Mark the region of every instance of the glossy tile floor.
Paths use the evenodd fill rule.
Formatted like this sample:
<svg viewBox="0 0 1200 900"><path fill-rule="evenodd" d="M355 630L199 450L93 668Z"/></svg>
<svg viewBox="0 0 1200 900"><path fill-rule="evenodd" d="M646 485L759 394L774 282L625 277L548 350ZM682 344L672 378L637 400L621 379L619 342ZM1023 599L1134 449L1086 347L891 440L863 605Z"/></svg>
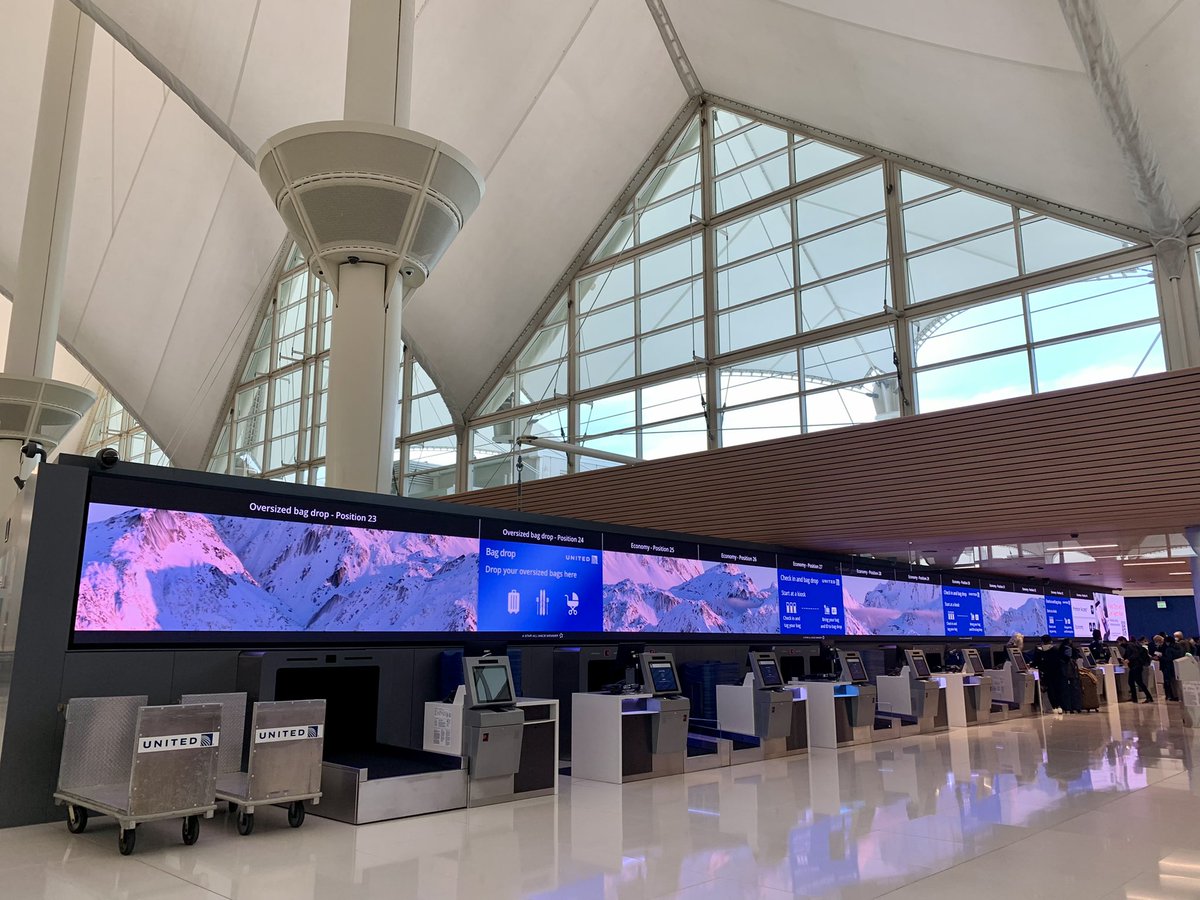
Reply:
<svg viewBox="0 0 1200 900"><path fill-rule="evenodd" d="M355 828L311 816L298 832L287 827L283 810L260 811L254 835L239 837L225 812L205 823L197 846L183 847L175 823L141 827L134 856L118 856L113 823L95 819L83 836L70 836L63 823L0 831L0 898L336 898L644 898L780 898L789 896L922 898L1200 898L1200 733L1183 729L1176 706L1123 706L1097 714L1020 720L949 734L920 737L621 786L563 779L561 796Z"/></svg>

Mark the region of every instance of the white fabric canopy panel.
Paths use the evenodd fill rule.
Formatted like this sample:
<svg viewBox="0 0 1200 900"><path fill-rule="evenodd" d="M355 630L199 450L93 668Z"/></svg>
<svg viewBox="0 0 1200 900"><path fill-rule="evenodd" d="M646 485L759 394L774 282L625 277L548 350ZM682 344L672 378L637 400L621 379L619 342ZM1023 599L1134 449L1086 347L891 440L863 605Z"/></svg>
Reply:
<svg viewBox="0 0 1200 900"><path fill-rule="evenodd" d="M706 91L1006 187L1129 224L1145 226L1145 218L1131 190L1120 153L1090 87L1057 4L1031 0L1002 3L869 0L852 4L821 0L744 0L733 18L721 0L665 0L677 30ZM1112 26L1129 35L1145 27L1144 20L1129 13Z"/></svg>

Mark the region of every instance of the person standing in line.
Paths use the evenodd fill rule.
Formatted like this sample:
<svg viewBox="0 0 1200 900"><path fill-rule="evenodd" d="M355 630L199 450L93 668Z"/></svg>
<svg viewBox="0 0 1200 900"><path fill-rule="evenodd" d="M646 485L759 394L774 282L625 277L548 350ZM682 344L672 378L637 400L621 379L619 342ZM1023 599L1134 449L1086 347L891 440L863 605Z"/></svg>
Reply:
<svg viewBox="0 0 1200 900"><path fill-rule="evenodd" d="M1144 678L1145 669L1150 663L1149 651L1139 641L1131 641L1125 647L1125 658L1127 663L1128 677L1133 703L1138 703L1138 689L1140 688L1145 695L1145 703L1153 703L1151 694L1146 685Z"/></svg>
<svg viewBox="0 0 1200 900"><path fill-rule="evenodd" d="M1164 690L1166 701L1178 701L1178 696L1176 690L1176 678L1175 661L1184 655L1173 634L1164 636L1161 652L1160 664L1163 674Z"/></svg>
<svg viewBox="0 0 1200 900"><path fill-rule="evenodd" d="M1082 690L1078 666L1079 652L1069 639L1064 638L1057 649L1057 662L1060 667L1062 681L1060 690L1063 701L1062 706L1066 713L1073 714L1082 712Z"/></svg>
<svg viewBox="0 0 1200 900"><path fill-rule="evenodd" d="M1033 666L1040 672L1040 682L1053 712L1059 714L1063 713L1062 692L1062 670L1052 640L1048 634L1043 636L1034 654Z"/></svg>
<svg viewBox="0 0 1200 900"><path fill-rule="evenodd" d="M1102 640L1100 629L1094 629L1092 633L1092 639L1089 644L1089 648L1095 660L1099 663L1107 663L1111 657L1111 654L1107 644Z"/></svg>

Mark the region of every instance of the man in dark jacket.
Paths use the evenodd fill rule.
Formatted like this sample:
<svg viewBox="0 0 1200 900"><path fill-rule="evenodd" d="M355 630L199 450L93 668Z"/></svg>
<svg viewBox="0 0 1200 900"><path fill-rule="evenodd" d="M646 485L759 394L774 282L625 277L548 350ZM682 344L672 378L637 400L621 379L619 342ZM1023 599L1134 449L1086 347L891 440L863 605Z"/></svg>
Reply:
<svg viewBox="0 0 1200 900"><path fill-rule="evenodd" d="M1184 655L1174 636L1164 633L1161 642L1158 647L1159 652L1160 666L1163 674L1164 692L1166 701L1177 701L1178 697L1175 688L1176 673L1175 668L1175 661ZM1155 643L1159 641L1158 636Z"/></svg>
<svg viewBox="0 0 1200 900"><path fill-rule="evenodd" d="M1131 641L1126 646L1125 656L1128 669L1128 678L1132 696L1132 702L1137 703L1139 686L1146 697L1145 703L1153 702L1151 694L1146 685L1144 678L1145 668L1150 664L1150 656L1148 650L1137 641Z"/></svg>
<svg viewBox="0 0 1200 900"><path fill-rule="evenodd" d="M1105 663L1109 661L1111 654L1107 644L1102 640L1100 629L1094 629L1092 633L1092 639L1089 644L1089 648L1093 657L1097 663Z"/></svg>

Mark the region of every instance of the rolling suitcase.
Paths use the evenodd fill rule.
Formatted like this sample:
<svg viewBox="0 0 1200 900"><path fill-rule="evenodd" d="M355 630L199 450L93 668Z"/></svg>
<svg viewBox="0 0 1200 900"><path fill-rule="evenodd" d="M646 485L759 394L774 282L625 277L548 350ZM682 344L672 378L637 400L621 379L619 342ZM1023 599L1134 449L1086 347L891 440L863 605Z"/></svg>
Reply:
<svg viewBox="0 0 1200 900"><path fill-rule="evenodd" d="M1096 711L1100 710L1099 679L1091 670L1081 670L1079 674L1079 680L1081 691L1081 708L1085 711Z"/></svg>

